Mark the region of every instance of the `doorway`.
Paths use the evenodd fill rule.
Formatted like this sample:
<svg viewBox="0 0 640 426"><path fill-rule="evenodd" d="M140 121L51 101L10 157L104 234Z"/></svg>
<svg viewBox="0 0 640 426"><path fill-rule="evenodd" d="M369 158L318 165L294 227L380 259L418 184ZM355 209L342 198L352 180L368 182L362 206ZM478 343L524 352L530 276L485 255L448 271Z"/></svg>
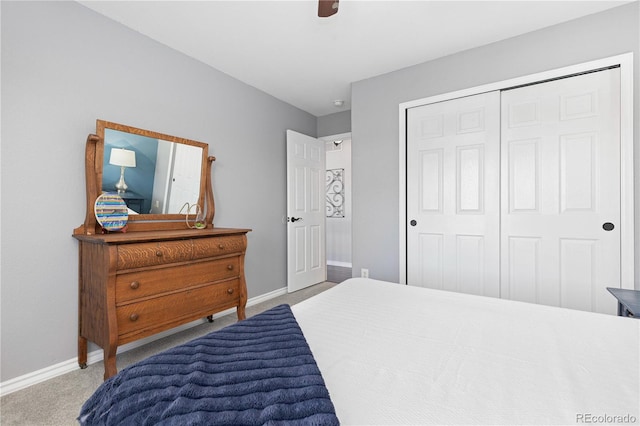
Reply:
<svg viewBox="0 0 640 426"><path fill-rule="evenodd" d="M327 281L339 283L353 276L351 255L352 251L352 212L351 133L346 133L320 138L325 141L326 165L326 248L327 270Z"/></svg>
<svg viewBox="0 0 640 426"><path fill-rule="evenodd" d="M287 276L287 284L288 292L293 292L324 281L339 283L352 277L351 257L351 134L347 133L320 138L315 138L287 129Z"/></svg>
<svg viewBox="0 0 640 426"><path fill-rule="evenodd" d="M287 159L287 288L289 293L299 290L326 280L325 231L324 199L325 143L318 139L288 129L286 135Z"/></svg>

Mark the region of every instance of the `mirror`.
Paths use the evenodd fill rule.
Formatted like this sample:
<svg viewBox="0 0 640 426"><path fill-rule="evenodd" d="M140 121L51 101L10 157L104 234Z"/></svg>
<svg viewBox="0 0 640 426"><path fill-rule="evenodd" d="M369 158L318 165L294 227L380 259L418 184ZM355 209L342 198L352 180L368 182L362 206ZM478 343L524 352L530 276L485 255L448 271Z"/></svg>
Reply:
<svg viewBox="0 0 640 426"><path fill-rule="evenodd" d="M130 220L164 219L187 213L186 203L204 208L208 145L204 143L114 123L97 120L97 135L103 142L101 155L97 155L96 160L102 159L102 169L98 171L98 188L103 192L117 193L123 198L129 210Z"/></svg>

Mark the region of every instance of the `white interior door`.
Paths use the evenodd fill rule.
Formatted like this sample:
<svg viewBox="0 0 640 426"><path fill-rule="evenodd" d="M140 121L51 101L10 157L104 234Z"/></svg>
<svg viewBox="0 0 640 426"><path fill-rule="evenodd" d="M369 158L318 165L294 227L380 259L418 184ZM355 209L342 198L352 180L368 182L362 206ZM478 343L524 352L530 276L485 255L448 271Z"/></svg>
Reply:
<svg viewBox="0 0 640 426"><path fill-rule="evenodd" d="M500 150L499 146L500 122L500 93L496 91L413 108L408 111L407 136L407 284L498 297L500 268L499 261Z"/></svg>
<svg viewBox="0 0 640 426"><path fill-rule="evenodd" d="M620 69L611 69L505 91L502 95L502 209L501 215L502 241L502 274L501 297L510 299L597 312L616 314L615 300L606 290L607 286L620 288Z"/></svg>
<svg viewBox="0 0 640 426"><path fill-rule="evenodd" d="M174 150L171 168L171 172L168 195L168 212L174 213L180 211L184 204L188 202L190 205L197 204L199 199L200 187L201 171L200 167L193 167L194 163L200 165L202 157L202 148L185 144L173 143ZM199 207L204 209L204 206Z"/></svg>
<svg viewBox="0 0 640 426"><path fill-rule="evenodd" d="M326 280L325 227L325 142L291 130L287 130L287 220L288 280L287 284L289 293Z"/></svg>

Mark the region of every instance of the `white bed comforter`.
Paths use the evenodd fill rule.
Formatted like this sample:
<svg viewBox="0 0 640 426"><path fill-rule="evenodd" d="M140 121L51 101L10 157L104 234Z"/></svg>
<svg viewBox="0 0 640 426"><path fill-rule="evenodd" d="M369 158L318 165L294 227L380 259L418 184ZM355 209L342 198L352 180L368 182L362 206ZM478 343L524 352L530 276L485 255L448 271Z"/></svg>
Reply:
<svg viewBox="0 0 640 426"><path fill-rule="evenodd" d="M572 424L602 423L604 419L616 421L620 415L640 423L640 320L414 287L368 279L354 278L292 307L322 373L342 424Z"/></svg>

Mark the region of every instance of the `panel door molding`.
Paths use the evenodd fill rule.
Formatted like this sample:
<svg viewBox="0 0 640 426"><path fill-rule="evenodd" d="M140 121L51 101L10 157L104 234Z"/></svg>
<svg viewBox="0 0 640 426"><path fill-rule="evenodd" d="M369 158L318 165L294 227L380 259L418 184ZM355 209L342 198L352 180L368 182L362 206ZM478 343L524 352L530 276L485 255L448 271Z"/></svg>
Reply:
<svg viewBox="0 0 640 426"><path fill-rule="evenodd" d="M409 132L407 140L408 183L407 190L410 195L407 206L409 225L407 230L408 242L409 284L421 286L498 297L499 290L499 91L413 108L408 113Z"/></svg>
<svg viewBox="0 0 640 426"><path fill-rule="evenodd" d="M501 135L502 157L501 266L502 270L501 297L510 299L612 314L616 313L616 302L606 290L606 286L619 287L621 282L620 257L621 181L620 164L620 70L616 68L503 91L501 104L503 120ZM514 110L524 105L536 105L536 120L530 120L532 115L513 114ZM607 222L615 223L614 228L607 231L601 226Z"/></svg>

